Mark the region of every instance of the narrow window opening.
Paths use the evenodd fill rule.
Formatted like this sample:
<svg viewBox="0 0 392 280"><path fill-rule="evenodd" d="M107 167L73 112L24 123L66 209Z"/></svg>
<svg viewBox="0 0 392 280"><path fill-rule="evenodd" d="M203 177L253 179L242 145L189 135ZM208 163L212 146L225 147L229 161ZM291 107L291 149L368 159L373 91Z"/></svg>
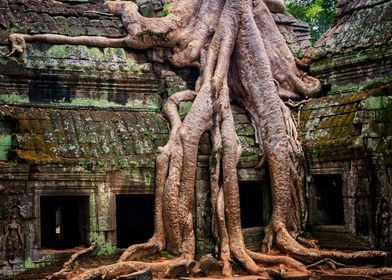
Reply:
<svg viewBox="0 0 392 280"><path fill-rule="evenodd" d="M88 196L41 196L40 208L41 210L41 248L56 249L62 250L71 248L82 245L87 245L88 241L87 238L89 213L88 215Z"/></svg>
<svg viewBox="0 0 392 280"><path fill-rule="evenodd" d="M125 248L133 244L146 242L152 236L154 229L154 195L116 195L116 213L117 235L117 247L121 248Z"/></svg>
<svg viewBox="0 0 392 280"><path fill-rule="evenodd" d="M314 180L313 199L314 200L312 212L312 225L344 225L344 213L342 191L342 177L339 175L335 175L333 176L314 176Z"/></svg>
<svg viewBox="0 0 392 280"><path fill-rule="evenodd" d="M271 199L270 188L260 182L239 182L240 201L241 215L241 224L242 228L259 227L266 226L269 222L271 214Z"/></svg>

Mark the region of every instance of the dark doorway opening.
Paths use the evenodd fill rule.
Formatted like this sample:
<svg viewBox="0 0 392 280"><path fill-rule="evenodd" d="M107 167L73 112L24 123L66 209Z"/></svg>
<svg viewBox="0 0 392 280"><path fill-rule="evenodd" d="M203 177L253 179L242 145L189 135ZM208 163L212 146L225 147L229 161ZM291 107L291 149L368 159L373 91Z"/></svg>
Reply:
<svg viewBox="0 0 392 280"><path fill-rule="evenodd" d="M312 219L312 225L344 225L344 210L343 206L342 185L343 184L341 175L325 176L320 175L318 176L314 176L314 181L313 196L311 199L313 200Z"/></svg>
<svg viewBox="0 0 392 280"><path fill-rule="evenodd" d="M133 244L146 242L152 235L154 230L154 195L116 195L116 213L117 235L117 247L121 248L125 248Z"/></svg>
<svg viewBox="0 0 392 280"><path fill-rule="evenodd" d="M242 228L261 227L267 225L269 222L271 214L271 198L270 187L260 182L239 182L240 201L241 215L241 224Z"/></svg>
<svg viewBox="0 0 392 280"><path fill-rule="evenodd" d="M41 196L40 201L41 233L41 248L61 249L67 249L82 245L87 245L88 241L87 239L89 212L89 201L88 196Z"/></svg>

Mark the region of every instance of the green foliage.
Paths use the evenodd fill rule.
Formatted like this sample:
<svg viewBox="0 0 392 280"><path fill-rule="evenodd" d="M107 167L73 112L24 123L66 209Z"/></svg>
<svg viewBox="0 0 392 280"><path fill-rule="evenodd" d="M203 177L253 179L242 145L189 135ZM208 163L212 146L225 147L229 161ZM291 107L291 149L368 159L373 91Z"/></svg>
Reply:
<svg viewBox="0 0 392 280"><path fill-rule="evenodd" d="M35 261L34 261L29 258L23 262L23 268L26 269L32 269L44 267L51 264L54 260L54 257L50 255L46 255L44 256L43 256L39 259Z"/></svg>
<svg viewBox="0 0 392 280"><path fill-rule="evenodd" d="M118 250L116 246L106 242L105 241L97 232L92 232L90 235L90 243L95 242L99 243L98 244L98 246L96 249L94 253L97 256L110 256L115 254L119 251Z"/></svg>
<svg viewBox="0 0 392 280"><path fill-rule="evenodd" d="M188 113L193 103L194 102L187 101L183 101L181 104L179 115L182 117L186 116Z"/></svg>
<svg viewBox="0 0 392 280"><path fill-rule="evenodd" d="M202 239L204 240L197 240L196 243L196 250L198 254L208 252L208 253L212 253L214 250L214 242L213 242L210 240L206 240Z"/></svg>
<svg viewBox="0 0 392 280"><path fill-rule="evenodd" d="M163 258L169 260L167 259L172 259L173 257L174 256L170 255L170 253L166 251L160 251L159 253L159 257Z"/></svg>
<svg viewBox="0 0 392 280"><path fill-rule="evenodd" d="M12 27L6 30L9 34L16 33L26 33L26 30L16 27Z"/></svg>
<svg viewBox="0 0 392 280"><path fill-rule="evenodd" d="M331 26L334 21L336 17L336 8L337 0L285 0L285 4L287 9L294 17L303 21L309 24L310 28L311 36L311 41L313 45L327 29Z"/></svg>
<svg viewBox="0 0 392 280"><path fill-rule="evenodd" d="M20 104L29 103L29 99L26 97L24 97L13 93L11 94L0 94L0 103L15 104Z"/></svg>
<svg viewBox="0 0 392 280"><path fill-rule="evenodd" d="M36 263L29 258L28 259L24 261L23 266L25 269L29 269L36 268Z"/></svg>
<svg viewBox="0 0 392 280"><path fill-rule="evenodd" d="M237 261L233 259L231 260L231 264L233 271L237 273L241 271L242 269L241 264Z"/></svg>
<svg viewBox="0 0 392 280"><path fill-rule="evenodd" d="M116 254L118 250L117 251L117 247L109 243L103 243L103 244L99 246L98 250L96 255L99 256L110 256Z"/></svg>
<svg viewBox="0 0 392 280"><path fill-rule="evenodd" d="M118 107L122 105L116 103L105 100L88 99L84 98L76 98L72 100L70 104L72 105L79 106L85 106L104 107Z"/></svg>
<svg viewBox="0 0 392 280"><path fill-rule="evenodd" d="M170 14L170 10L172 6L171 4L164 4L162 8L162 12L161 10L160 15L162 17L164 17Z"/></svg>

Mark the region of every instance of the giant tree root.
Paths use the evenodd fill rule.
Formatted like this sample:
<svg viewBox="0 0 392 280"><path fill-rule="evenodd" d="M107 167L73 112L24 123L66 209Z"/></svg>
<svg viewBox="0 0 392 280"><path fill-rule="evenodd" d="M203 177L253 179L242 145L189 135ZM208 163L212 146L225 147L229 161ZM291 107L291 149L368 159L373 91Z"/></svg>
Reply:
<svg viewBox="0 0 392 280"><path fill-rule="evenodd" d="M392 268L387 267L377 268L352 267L348 268L349 267L345 268L340 268L336 270L337 275L338 274L343 274L360 275L377 277L388 276L392 276Z"/></svg>
<svg viewBox="0 0 392 280"><path fill-rule="evenodd" d="M60 279L66 277L73 269L73 265L77 259L81 256L88 254L92 252L97 248L98 244L97 242L94 242L87 248L79 251L73 254L72 255L69 259L69 260L64 263L61 270L52 274L48 279Z"/></svg>
<svg viewBox="0 0 392 280"><path fill-rule="evenodd" d="M377 250L369 251L343 252L335 250L324 250L311 248L307 248L298 243L287 231L285 228L280 228L276 234L276 239L275 244L285 252L287 252L293 257L300 260L305 263L315 262L327 258L332 259L335 261L347 264L357 264L372 263L385 264L389 257L389 253L382 251L375 251Z"/></svg>
<svg viewBox="0 0 392 280"><path fill-rule="evenodd" d="M73 279L110 279L148 266L157 271L166 269L181 262L191 263L195 256L195 237L193 219L198 144L203 133L209 130L213 145L210 161L211 200L213 219L213 233L218 255L223 263L223 276L232 275L231 261L235 260L250 274L269 276L283 274L286 267L306 274L308 269L301 263L313 263L327 258L344 263L382 261L387 258L387 253L378 251L368 251L349 253L316 249L315 244L299 237L306 223L308 214L305 200L304 181L305 172L304 155L291 112L282 100L316 96L320 90L320 82L298 69L295 61L272 17L271 11L284 11L283 1L278 0L178 0L174 2L170 14L163 18L144 18L138 12L137 6L131 1L108 1L108 7L112 13L121 16L128 33L127 37L115 39L100 37L72 37L50 34L27 35L23 34L10 35L11 54L23 53L28 42L83 44L90 46L144 48L162 46L172 49L170 60L173 65L197 67L201 71L194 91L181 91L169 97L163 108L171 127L168 143L159 149L156 168L155 220L155 231L153 236L146 244L134 245L126 250L118 263L85 271ZM263 160L270 173L273 205L271 220L265 231L262 254L246 250L241 228L239 196L236 167L241 154L241 146L237 136L230 104L234 101L248 112L256 132L256 137L263 151ZM134 260L160 251L165 250L179 258L161 263L148 263ZM178 112L178 107L182 101L194 101L188 113L183 119ZM267 254L272 246L278 247L286 256L272 256ZM269 269L268 266L279 264L279 270Z"/></svg>
<svg viewBox="0 0 392 280"><path fill-rule="evenodd" d="M347 267L347 265L340 263L337 262L329 258L328 258L321 260L315 263L311 264L305 267L308 269L310 269L319 266L323 264L326 264L335 271L337 266L343 267Z"/></svg>
<svg viewBox="0 0 392 280"><path fill-rule="evenodd" d="M113 279L119 276L124 275L147 268L147 267L152 269L153 273L161 273L165 272L169 270L171 266L185 262L178 259L166 260L168 261L150 263L146 262L135 261L119 262L114 264L102 266L84 271L74 276L71 274L67 276L67 279L78 280L108 279Z"/></svg>

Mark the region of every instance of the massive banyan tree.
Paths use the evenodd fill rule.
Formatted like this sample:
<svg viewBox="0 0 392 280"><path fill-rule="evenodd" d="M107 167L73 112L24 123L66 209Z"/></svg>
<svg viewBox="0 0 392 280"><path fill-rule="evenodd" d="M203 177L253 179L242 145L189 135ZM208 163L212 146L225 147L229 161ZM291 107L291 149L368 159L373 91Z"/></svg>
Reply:
<svg viewBox="0 0 392 280"><path fill-rule="evenodd" d="M314 97L320 92L320 82L299 69L293 56L272 17L271 12L284 12L284 3L280 0L171 0L170 13L164 18L145 18L139 14L137 5L130 1L111 1L105 2L111 13L121 16L128 33L124 38L112 38L84 36L74 37L51 34L10 34L11 54L23 53L27 42L36 42L78 44L100 47L120 47L143 49L159 46L171 49L170 63L177 67L196 67L199 71L195 89L182 91L169 96L163 107L164 113L171 126L169 139L166 145L160 148L156 162L155 229L153 236L147 243L130 246L122 255L117 263L87 270L80 274L67 276L77 279L94 279L98 277L109 279L147 267L160 271L180 263L191 263L195 258L195 237L193 221L193 213L198 142L203 133L209 130L213 146L210 159L210 180L213 221L212 228L218 256L223 264L222 275L227 276L232 275L231 260L236 260L248 273L273 277L281 272L270 267L276 265L307 273L305 265L327 259L343 263L353 263L387 259L387 253L380 251L345 252L321 250L301 235L306 222L307 214L304 192L304 154L299 140L295 122L283 100ZM230 102L238 104L248 112L263 152L260 164L268 167L271 180L272 198L272 214L269 225L265 229L262 253L249 251L245 246L241 229L239 195L236 166L241 154L241 146L235 131ZM152 263L134 260L162 251L166 250L176 258L162 262ZM193 101L188 114L182 120L178 111L179 104L184 101ZM271 246L275 246L284 254L279 256L268 254Z"/></svg>

